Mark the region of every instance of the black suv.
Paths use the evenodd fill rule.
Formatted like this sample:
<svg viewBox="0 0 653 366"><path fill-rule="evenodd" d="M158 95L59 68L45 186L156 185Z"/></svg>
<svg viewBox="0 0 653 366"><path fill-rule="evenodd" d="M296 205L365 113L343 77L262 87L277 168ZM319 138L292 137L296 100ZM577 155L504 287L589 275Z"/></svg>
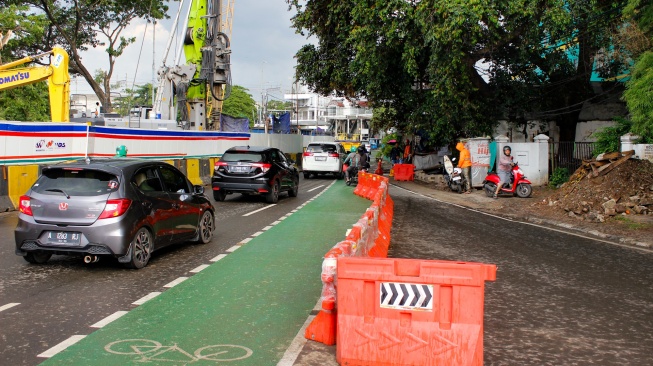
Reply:
<svg viewBox="0 0 653 366"><path fill-rule="evenodd" d="M212 180L213 197L217 201L224 201L227 194L235 193L264 195L267 203L277 203L280 192L287 191L290 197L296 197L298 193L299 173L294 161L286 157L283 152L278 149L269 147L237 146L227 150L215 164Z"/></svg>

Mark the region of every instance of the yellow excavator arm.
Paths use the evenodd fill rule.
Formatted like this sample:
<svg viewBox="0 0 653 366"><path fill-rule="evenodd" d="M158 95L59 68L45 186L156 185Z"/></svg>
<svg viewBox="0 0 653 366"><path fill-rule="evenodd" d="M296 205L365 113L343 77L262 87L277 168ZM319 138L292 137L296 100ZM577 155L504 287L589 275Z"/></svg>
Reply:
<svg viewBox="0 0 653 366"><path fill-rule="evenodd" d="M70 96L70 79L68 71L69 57L65 50L59 47L54 47L51 51L35 56L29 56L19 60L9 63L0 66L0 91L31 84L42 81L48 80L49 96L52 122L69 122ZM12 68L32 61L47 54L51 55L51 65L16 68Z"/></svg>

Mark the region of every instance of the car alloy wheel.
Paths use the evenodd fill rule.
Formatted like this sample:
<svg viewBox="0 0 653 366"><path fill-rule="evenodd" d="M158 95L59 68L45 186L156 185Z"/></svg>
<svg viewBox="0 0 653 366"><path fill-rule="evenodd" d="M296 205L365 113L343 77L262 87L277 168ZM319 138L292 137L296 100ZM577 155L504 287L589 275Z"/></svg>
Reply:
<svg viewBox="0 0 653 366"><path fill-rule="evenodd" d="M140 269L146 266L151 256L152 249L153 243L152 237L149 231L145 228L139 229L131 243L130 248L131 254L131 258L129 263L127 263L128 267L136 269Z"/></svg>
<svg viewBox="0 0 653 366"><path fill-rule="evenodd" d="M202 216L199 223L198 230L198 243L205 244L210 242L213 236L214 228L214 219L212 213L209 211L205 211Z"/></svg>
<svg viewBox="0 0 653 366"><path fill-rule="evenodd" d="M269 203L276 203L278 202L279 192L280 188L278 180L274 180L274 181L270 189L270 191L266 196L266 202Z"/></svg>
<svg viewBox="0 0 653 366"><path fill-rule="evenodd" d="M299 179L297 178L293 178L293 186L291 190L288 193L290 197L297 197L299 188Z"/></svg>

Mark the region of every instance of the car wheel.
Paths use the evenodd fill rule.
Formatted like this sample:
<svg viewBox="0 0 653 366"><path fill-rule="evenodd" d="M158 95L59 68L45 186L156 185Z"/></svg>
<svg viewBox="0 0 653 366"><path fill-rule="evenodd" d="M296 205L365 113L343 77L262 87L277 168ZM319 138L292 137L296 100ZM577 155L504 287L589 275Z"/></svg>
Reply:
<svg viewBox="0 0 653 366"><path fill-rule="evenodd" d="M532 193L532 187L528 184L519 184L516 189L516 191L517 195L521 198L528 198Z"/></svg>
<svg viewBox="0 0 653 366"><path fill-rule="evenodd" d="M280 185L279 187L279 182L276 180L274 180L273 184L272 184L270 192L265 196L267 204L268 203L277 203L278 201L279 193Z"/></svg>
<svg viewBox="0 0 653 366"><path fill-rule="evenodd" d="M28 262L34 264L43 264L47 262L51 257L52 255L51 253L37 252L28 252L23 258Z"/></svg>
<svg viewBox="0 0 653 366"><path fill-rule="evenodd" d="M304 179L309 179L310 177L310 173L305 172L303 173Z"/></svg>
<svg viewBox="0 0 653 366"><path fill-rule="evenodd" d="M226 192L223 190L219 190L215 191L214 189L213 194L213 196L215 201L220 202L224 201L226 197Z"/></svg>
<svg viewBox="0 0 653 366"><path fill-rule="evenodd" d="M199 222L198 231L198 238L197 242L203 244L209 243L213 237L214 227L215 222L212 213L209 211L205 211L202 216Z"/></svg>
<svg viewBox="0 0 653 366"><path fill-rule="evenodd" d="M487 197L493 197L496 191L496 186L494 183L488 182L484 184L484 189Z"/></svg>
<svg viewBox="0 0 653 366"><path fill-rule="evenodd" d="M135 269L140 269L146 266L151 256L153 245L153 238L149 231L145 228L141 228L135 235L130 245L130 261L126 265L127 267Z"/></svg>
<svg viewBox="0 0 653 366"><path fill-rule="evenodd" d="M299 185L299 179L297 178L293 178L293 185L292 189L288 192L289 197L297 197L298 193Z"/></svg>

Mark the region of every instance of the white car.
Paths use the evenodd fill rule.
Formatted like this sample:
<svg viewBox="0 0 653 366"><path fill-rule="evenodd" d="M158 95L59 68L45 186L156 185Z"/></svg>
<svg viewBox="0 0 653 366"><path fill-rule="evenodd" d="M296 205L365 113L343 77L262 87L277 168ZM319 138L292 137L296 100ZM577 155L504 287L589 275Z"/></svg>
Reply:
<svg viewBox="0 0 653 366"><path fill-rule="evenodd" d="M342 168L344 159L346 158L347 154L342 144L335 142L313 142L308 145L302 156L302 167L305 180L309 179L311 175L332 174L338 179L341 179L345 176Z"/></svg>

